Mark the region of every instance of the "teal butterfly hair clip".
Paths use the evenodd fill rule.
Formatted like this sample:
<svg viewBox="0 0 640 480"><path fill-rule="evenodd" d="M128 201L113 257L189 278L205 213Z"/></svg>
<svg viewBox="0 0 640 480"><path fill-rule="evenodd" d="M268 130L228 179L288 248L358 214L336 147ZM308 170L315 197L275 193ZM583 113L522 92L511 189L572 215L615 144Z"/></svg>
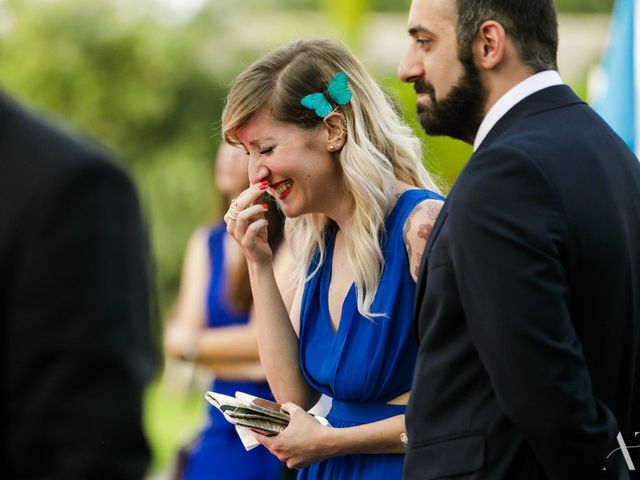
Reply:
<svg viewBox="0 0 640 480"><path fill-rule="evenodd" d="M338 72L331 81L326 91L329 98L338 105L344 105L348 104L352 96L348 86L347 75L343 72ZM304 96L300 101L301 105L315 112L317 116L324 119L328 115L335 109L332 106L324 92L314 93Z"/></svg>

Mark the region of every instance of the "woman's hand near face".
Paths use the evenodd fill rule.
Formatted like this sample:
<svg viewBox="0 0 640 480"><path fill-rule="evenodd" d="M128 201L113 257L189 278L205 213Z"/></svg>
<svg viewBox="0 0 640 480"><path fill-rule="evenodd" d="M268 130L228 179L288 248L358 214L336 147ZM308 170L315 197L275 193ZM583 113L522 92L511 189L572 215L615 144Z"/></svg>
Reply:
<svg viewBox="0 0 640 480"><path fill-rule="evenodd" d="M265 215L268 205L260 203L260 199L269 183L263 182L259 184L253 184L238 197L232 203L224 217L228 232L234 238L241 248L248 262L260 265L270 263L273 258L273 253L268 243L267 228L268 224Z"/></svg>

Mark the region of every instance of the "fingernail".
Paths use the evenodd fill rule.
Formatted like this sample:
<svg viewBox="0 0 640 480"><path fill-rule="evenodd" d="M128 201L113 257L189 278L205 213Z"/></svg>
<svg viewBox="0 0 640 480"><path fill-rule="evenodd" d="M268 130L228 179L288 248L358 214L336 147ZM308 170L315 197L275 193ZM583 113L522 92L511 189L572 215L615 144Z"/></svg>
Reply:
<svg viewBox="0 0 640 480"><path fill-rule="evenodd" d="M265 185L269 185L269 181L265 180L263 181L262 181L260 185L262 186Z"/></svg>
<svg viewBox="0 0 640 480"><path fill-rule="evenodd" d="M268 204L264 204L262 205L263 209L267 210L269 209L269 205Z"/></svg>
<svg viewBox="0 0 640 480"><path fill-rule="evenodd" d="M263 191L267 189L268 188L268 184L264 184L266 185L261 185L259 188L259 190Z"/></svg>

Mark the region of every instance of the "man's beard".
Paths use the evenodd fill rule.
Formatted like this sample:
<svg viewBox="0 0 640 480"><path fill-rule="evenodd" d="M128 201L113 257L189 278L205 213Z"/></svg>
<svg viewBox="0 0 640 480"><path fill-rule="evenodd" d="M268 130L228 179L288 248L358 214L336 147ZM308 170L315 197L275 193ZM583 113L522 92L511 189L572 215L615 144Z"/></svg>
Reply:
<svg viewBox="0 0 640 480"><path fill-rule="evenodd" d="M415 93L427 93L431 101L428 106L417 104L417 111L419 120L426 133L433 136L446 135L472 144L484 116L484 110L488 93L472 60L463 61L464 73L457 85L453 87L447 96L440 101L436 100L435 91L433 85L429 84L422 77L414 83Z"/></svg>

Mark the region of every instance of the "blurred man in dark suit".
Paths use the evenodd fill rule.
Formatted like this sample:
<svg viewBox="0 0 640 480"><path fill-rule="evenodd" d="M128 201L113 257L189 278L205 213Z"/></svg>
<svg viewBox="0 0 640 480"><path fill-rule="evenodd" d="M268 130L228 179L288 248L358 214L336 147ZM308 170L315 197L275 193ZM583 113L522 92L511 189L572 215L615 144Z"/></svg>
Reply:
<svg viewBox="0 0 640 480"><path fill-rule="evenodd" d="M0 432L0 477L10 479L141 479L149 462L149 449L142 430L142 391L152 372L146 245L137 197L129 179L99 153L26 114L8 98L0 95Z"/></svg>
<svg viewBox="0 0 640 480"><path fill-rule="evenodd" d="M474 154L456 181L433 229L426 248L417 287L416 319L420 345L412 393L406 419L409 441L404 472L406 479L504 480L626 478L640 466L632 446L640 429L640 163L617 135L559 79L556 61L558 41L557 19L553 0L412 0L408 26L412 42L398 69L401 80L415 84L420 122L428 134L455 137L474 145Z"/></svg>

